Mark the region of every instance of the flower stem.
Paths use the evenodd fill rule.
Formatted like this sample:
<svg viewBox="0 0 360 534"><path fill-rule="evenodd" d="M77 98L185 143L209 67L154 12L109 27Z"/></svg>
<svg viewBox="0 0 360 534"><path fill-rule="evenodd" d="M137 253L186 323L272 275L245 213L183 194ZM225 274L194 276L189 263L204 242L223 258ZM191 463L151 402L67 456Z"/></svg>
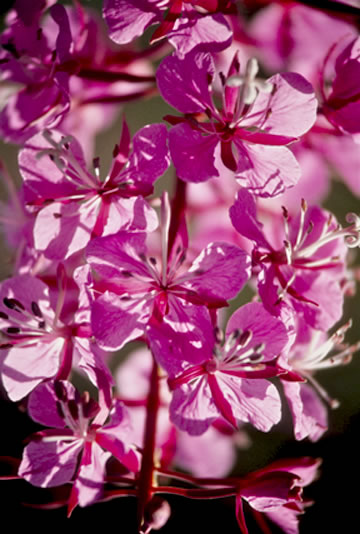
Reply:
<svg viewBox="0 0 360 534"><path fill-rule="evenodd" d="M147 410L143 446L143 453L140 473L138 483L138 510L137 515L139 532L141 532L141 528L144 522L144 514L146 506L149 502L153 494L153 482L155 466L154 465L154 458L156 435L156 428L157 416L160 403L159 386L159 380L158 367L154 358L153 360L153 366L150 381L150 388L147 400Z"/></svg>

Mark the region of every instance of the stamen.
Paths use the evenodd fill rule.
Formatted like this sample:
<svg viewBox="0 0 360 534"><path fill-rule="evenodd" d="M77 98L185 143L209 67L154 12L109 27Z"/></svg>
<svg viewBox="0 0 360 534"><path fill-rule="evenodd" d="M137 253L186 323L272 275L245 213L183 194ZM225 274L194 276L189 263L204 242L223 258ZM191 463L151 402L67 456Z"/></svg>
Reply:
<svg viewBox="0 0 360 534"><path fill-rule="evenodd" d="M161 198L161 237L162 259L162 285L166 286L167 272L168 244L169 234L171 214L169 199L167 192L164 192Z"/></svg>
<svg viewBox="0 0 360 534"><path fill-rule="evenodd" d="M7 333L10 334L19 334L21 331L22 330L18 327L8 327L6 330Z"/></svg>
<svg viewBox="0 0 360 534"><path fill-rule="evenodd" d="M25 310L25 308L23 304L18 300L15 298L9 298L5 297L3 300L4 305L10 309L11 309L20 313Z"/></svg>
<svg viewBox="0 0 360 534"><path fill-rule="evenodd" d="M31 304L31 308L34 315L39 318L43 318L43 315L38 304L34 301L32 301Z"/></svg>
<svg viewBox="0 0 360 534"><path fill-rule="evenodd" d="M59 381L55 381L54 384L54 389L56 397L61 401L66 402L67 400L67 392L66 388L63 383Z"/></svg>
<svg viewBox="0 0 360 534"><path fill-rule="evenodd" d="M297 237L294 248L294 250L296 250L301 246L299 245L303 242L304 234L304 229L305 217L307 209L307 204L304 198L301 199L300 222Z"/></svg>

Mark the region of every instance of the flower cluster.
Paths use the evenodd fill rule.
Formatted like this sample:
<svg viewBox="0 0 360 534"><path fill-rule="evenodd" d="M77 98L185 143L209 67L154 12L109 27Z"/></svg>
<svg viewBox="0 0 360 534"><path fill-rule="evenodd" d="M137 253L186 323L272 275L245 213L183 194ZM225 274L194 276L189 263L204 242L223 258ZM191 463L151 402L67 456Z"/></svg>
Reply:
<svg viewBox="0 0 360 534"><path fill-rule="evenodd" d="M343 319L344 300L355 292L356 272L349 250L360 246L360 217L352 212L342 222L322 206L334 168L355 195L360 195L360 40L355 25L360 9L341 1L330 13L309 2L302 6L292 2L260 3L247 12L234 0L103 0L103 17L78 1L69 6L50 0L28 4L18 0L6 16L0 51L2 109L0 113L0 130L5 141L17 144L21 187L17 191L4 164L0 172L9 193L8 203L0 205L3 234L14 257L11 274L0 283L0 376L5 395L44 428L29 436L15 477L44 488L67 488L67 511L116 497L137 497L137 529L140 534L163 528L171 513L165 494L200 499L233 497L235 518L242 534L248 534L247 517L249 510L266 534L273 523L287 534L297 534L299 517L306 507L302 489L318 476L319 458L279 459L243 476L230 475L236 460L236 448L249 445L248 427L269 433L290 408L295 440L318 440L328 429L328 409L338 405L314 376L318 370L347 364L360 345L343 342L352 320ZM133 133L124 113L106 173L94 149L96 133L111 125L122 104L158 96L175 111Z"/></svg>

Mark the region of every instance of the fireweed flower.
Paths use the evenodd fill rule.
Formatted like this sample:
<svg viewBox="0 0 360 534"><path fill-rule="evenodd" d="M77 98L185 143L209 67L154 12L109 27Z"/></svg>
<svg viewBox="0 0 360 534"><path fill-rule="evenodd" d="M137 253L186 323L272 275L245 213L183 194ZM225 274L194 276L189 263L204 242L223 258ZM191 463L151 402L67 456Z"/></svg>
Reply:
<svg viewBox="0 0 360 534"><path fill-rule="evenodd" d="M359 126L360 116L360 38L353 38L349 44L349 39L334 44L330 49L324 61L322 76L323 76L322 95L323 102L322 107L324 115L334 127L342 132L355 136L355 140L358 141L360 130ZM328 77L328 71L333 70L331 83Z"/></svg>
<svg viewBox="0 0 360 534"><path fill-rule="evenodd" d="M350 363L352 356L360 347L360 342L351 345L343 343L346 331L351 327L351 321L338 328L331 336L311 328L298 318L296 341L289 351L286 358L281 360L281 365L289 367L305 379L306 383L283 381L283 387L293 416L295 439L300 440L308 436L311 441L317 441L327 429L327 410L323 400L331 408L339 407L339 402L331 397L314 376L317 371L334 368Z"/></svg>
<svg viewBox="0 0 360 534"><path fill-rule="evenodd" d="M1 366L1 379L9 398L14 401L22 399L41 382L52 378L61 379L68 378L73 365L83 370L104 395L108 404L112 379L103 361L104 354L91 339L92 335L89 319L89 304L83 291L79 302L70 302L66 289L66 275L64 270L60 268L58 274L60 286L55 299L54 295L50 295L48 286L37 278L30 275L17 276L2 282L0 289L0 308L1 350L3 354ZM76 311L68 312L75 307Z"/></svg>
<svg viewBox="0 0 360 534"><path fill-rule="evenodd" d="M130 153L131 144L129 131L124 120L120 144L115 146L112 167L105 180L101 181L99 174L99 159L94 159L94 173L90 173L87 169L79 143L73 137L66 137L54 132L46 132L29 140L19 155L20 168L24 179L24 197L29 209L39 210L34 229L35 248L44 252L45 256L61 260L86 246L91 237L116 233L119 230L139 231L154 230L157 225L156 213L142 197L152 193L155 180L169 167L166 126L159 124L152 124L141 129L133 138L133 149Z"/></svg>
<svg viewBox="0 0 360 534"><path fill-rule="evenodd" d="M227 424L212 426L203 434L199 436L191 436L175 427L169 419L169 405L172 397L166 381L166 376L164 373L160 379L160 405L157 417L156 448L156 456L161 467L165 469L172 465L176 465L198 477L205 476L218 477L227 476L234 464L236 459L235 444L242 439L246 444L246 436L240 433L236 435ZM145 347L131 353L123 364L118 367L115 377L119 398L126 406L133 429L133 442L141 447L143 438L146 418L146 398L149 388L152 359L150 351Z"/></svg>
<svg viewBox="0 0 360 534"><path fill-rule="evenodd" d="M249 505L261 529L265 532L270 532L266 519L274 523L287 534L298 534L298 517L303 513L306 503L302 499L302 488L312 482L317 476L320 460L304 457L296 459L288 459L276 461L264 468L251 473L242 480L236 499L236 515L239 526L243 534L249 534L246 524L243 506L244 501Z"/></svg>
<svg viewBox="0 0 360 534"><path fill-rule="evenodd" d="M151 234L122 232L109 236L93 239L87 247L87 260L95 272L92 290L95 300L92 306L92 322L94 334L100 346L113 350L119 349L127 342L150 332L153 324L160 324L161 328L168 327L179 348L182 346L187 347L181 357L190 360L201 358L201 348L202 340L212 333L211 317L208 308L214 309L225 306L227 300L236 296L248 279L250 264L248 255L238 247L219 242L210 243L193 262L190 267L186 267L186 248L181 239L169 253L170 209L166 195L162 203L160 258L146 243L147 238L152 239ZM191 340L190 350L187 346Z"/></svg>
<svg viewBox="0 0 360 534"><path fill-rule="evenodd" d="M175 425L192 435L203 434L217 418L222 417L236 429L239 422L249 422L261 431L269 431L274 424L278 423L281 417L281 403L277 388L266 379L285 372L277 364L277 358L288 342L288 332L282 321L270 315L260 303L250 303L236 310L228 322L224 341L219 331L207 338L202 350L203 358L197 365L190 365L177 356L178 349L168 336L166 331L160 329L151 331L151 344L156 358L160 364L169 374L169 385L174 394L170 407L170 418Z"/></svg>
<svg viewBox="0 0 360 534"><path fill-rule="evenodd" d="M63 6L57 5L51 8L52 16L59 28L54 50L49 44L39 25L40 8L29 24L25 24L20 18L15 18L12 25L1 36L2 51L0 57L0 65L5 83L16 87L20 85L22 89L12 94L0 116L0 129L7 138L17 142L21 142L43 128L55 126L69 109L70 104L68 92L69 68L59 68L59 64L65 64L70 58L71 34L68 20Z"/></svg>
<svg viewBox="0 0 360 534"><path fill-rule="evenodd" d="M41 431L32 436L29 444L25 447L18 474L33 485L44 487L60 486L69 482L73 479L74 483L69 499L68 508L70 513L76 505L85 506L95 501L101 494L104 479L106 462L113 454L128 470L136 472L138 468L138 458L127 437L131 431L125 408L117 400L107 412L105 417L97 417L101 412L99 404L89 397L87 391L81 396L70 382L64 381L52 381L40 385L32 392L29 398L28 409L30 416L37 422L50 428ZM109 422L103 425L107 416L111 416Z"/></svg>
<svg viewBox="0 0 360 534"><path fill-rule="evenodd" d="M341 316L343 300L342 282L345 276L345 257L348 247L358 247L360 225L357 217L353 214L348 215L350 226L343 228L337 223L333 215L315 206L308 208L303 200L299 217L290 217L286 209L283 209L283 232L279 232L278 225L272 237L273 245L263 231L263 225L256 219L256 205L252 196L246 190L240 190L234 204L230 209L230 219L239 233L254 243L252 255L254 268L260 270L258 276L258 290L266 308L277 316L280 312L280 303L284 300L313 328L328 331Z"/></svg>
<svg viewBox="0 0 360 534"><path fill-rule="evenodd" d="M288 70L300 73L314 84L318 82L318 68L333 43L341 41L344 36L356 35L356 30L348 21L337 18L322 10L297 3L271 3L258 11L247 26L247 32L254 41L259 55L264 65L273 72Z"/></svg>
<svg viewBox="0 0 360 534"><path fill-rule="evenodd" d="M286 146L295 141L315 123L317 102L311 85L301 75L294 73L277 74L265 81L258 78L258 66L255 59L249 60L242 75L236 54L226 75L217 72L211 55L203 53L188 53L183 60L174 55L164 58L157 71L158 87L164 99L171 105L183 113L185 117L166 117L174 125L169 134L169 144L171 155L179 177L185 181L202 182L219 175L224 166L231 170L239 183L255 194L266 197L279 195L287 188L296 184L301 175L300 167L292 153ZM222 88L222 109L217 109L214 104L211 84L218 73ZM210 122L203 122L200 117L208 118Z"/></svg>
<svg viewBox="0 0 360 534"><path fill-rule="evenodd" d="M81 131L83 144L88 148L92 145L94 133L109 123L114 115L114 105L127 100L144 96L153 85L154 79L149 64L137 52L115 48L105 34L98 18L77 4L76 8L65 8L58 4L52 6L47 14L41 20L46 2L42 2L35 7L30 16L28 7L17 3L18 15L12 10L8 18L9 26L1 35L0 68L2 75L2 86L0 92L6 104L0 115L0 128L5 138L14 142L22 142L44 129L58 127L64 132L74 134Z"/></svg>
<svg viewBox="0 0 360 534"><path fill-rule="evenodd" d="M232 32L228 23L222 13L236 13L236 8L232 0L195 0L134 0L105 0L103 9L104 17L108 25L110 37L118 44L128 43L141 36L148 27L154 24L160 24L152 36L152 43L166 36L180 57L193 49L199 47L215 52L223 49L230 45L232 38Z"/></svg>

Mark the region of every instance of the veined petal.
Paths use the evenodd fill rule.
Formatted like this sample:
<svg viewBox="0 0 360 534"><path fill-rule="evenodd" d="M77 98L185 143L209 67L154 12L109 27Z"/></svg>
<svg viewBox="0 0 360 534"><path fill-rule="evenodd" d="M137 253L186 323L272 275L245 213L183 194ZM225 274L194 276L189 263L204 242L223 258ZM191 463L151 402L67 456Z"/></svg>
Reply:
<svg viewBox="0 0 360 534"><path fill-rule="evenodd" d="M219 176L219 172L215 165L215 149L219 141L217 135L208 135L204 136L199 132L191 128L187 123L179 124L170 130L169 135L169 141L170 151L177 173L182 180L196 183L206 181L211 178Z"/></svg>
<svg viewBox="0 0 360 534"><path fill-rule="evenodd" d="M312 388L306 384L302 384L294 382L283 381L283 385L284 391L291 409L294 425L294 435L297 440L301 440L307 437L312 441L317 441L324 433L327 429L327 410Z"/></svg>
<svg viewBox="0 0 360 534"><path fill-rule="evenodd" d="M22 461L19 468L18 474L33 485L43 487L52 487L61 485L70 481L75 471L79 454L83 446L82 440L75 440L69 441L63 440L54 442L33 441L25 447Z"/></svg>
<svg viewBox="0 0 360 534"><path fill-rule="evenodd" d="M9 397L12 401L17 401L23 398L39 384L43 381L50 378L54 378L59 369L62 352L64 347L65 339L59 336L58 338L35 342L21 347L13 347L9 352L2 366L2 381L5 389Z"/></svg>
<svg viewBox="0 0 360 534"><path fill-rule="evenodd" d="M83 507L92 503L101 495L104 483L105 469L106 462L111 456L111 454L102 450L100 446L95 442L85 444L85 448L78 472L75 480L74 489L77 493L78 504Z"/></svg>
<svg viewBox="0 0 360 534"><path fill-rule="evenodd" d="M172 31L169 32L168 37L169 42L173 45L176 50L178 56L182 58L192 50L198 47L200 49L205 47L207 51L216 52L222 50L231 44L232 36L232 32L224 16L219 13L209 15L200 15L197 17L193 15L188 19L186 15L178 19Z"/></svg>
<svg viewBox="0 0 360 534"><path fill-rule="evenodd" d="M266 81L273 86L273 90L270 95L260 92L255 101L250 113L255 116L258 115L261 121L261 130L269 134L285 135L295 137L301 136L309 130L316 121L317 101L313 87L304 77L297 73L291 72L286 73L276 74ZM261 119L265 114L266 119L263 122ZM265 113L269 108L272 113ZM257 125L253 120L251 126ZM246 125L246 116L244 122Z"/></svg>
<svg viewBox="0 0 360 534"><path fill-rule="evenodd" d="M134 146L127 165L123 171L119 174L118 179L114 177L113 182L121 181L129 179L134 181L135 184L151 184L166 171L170 164L167 142L168 135L166 126L163 124L151 124L140 129L134 136L132 142Z"/></svg>
<svg viewBox="0 0 360 534"><path fill-rule="evenodd" d="M256 204L254 198L246 189L242 188L238 192L235 202L231 207L229 211L231 221L234 227L240 234L254 242L258 246L270 251L272 247L268 242L264 235L262 223L259 222L256 217Z"/></svg>
<svg viewBox="0 0 360 534"><path fill-rule="evenodd" d="M105 0L103 8L103 12L105 20L109 28L109 37L119 44L125 44L130 42L143 34L146 28L152 24L162 20L162 12L158 9L154 0L122 0Z"/></svg>
<svg viewBox="0 0 360 534"><path fill-rule="evenodd" d="M203 111L207 109L213 109L213 106L209 89L209 76L213 76L215 72L215 68L213 60L210 54L193 52L186 55L183 59L174 54L165 58L161 63L156 74L158 86L160 92L162 96L169 104L183 113L194 113Z"/></svg>
<svg viewBox="0 0 360 534"><path fill-rule="evenodd" d="M281 415L281 402L279 394L275 386L267 381L262 379L252 380L233 377L220 371L216 373L219 386L224 396L231 405L233 414L238 421L251 423L259 430L266 432L270 430L272 426L280 421Z"/></svg>
<svg viewBox="0 0 360 534"><path fill-rule="evenodd" d="M127 342L135 339L143 335L145 327L150 317L150 306L142 299L124 300L120 297L107 291L93 303L91 320L93 333L100 347L106 350L117 350L124 346Z"/></svg>
<svg viewBox="0 0 360 534"><path fill-rule="evenodd" d="M254 194L263 197L272 197L283 193L286 188L296 185L301 176L301 169L296 159L292 153L288 148L279 146L273 146L257 145L250 143L243 143L236 140L234 142L238 150L238 166L235 176L239 184Z"/></svg>
<svg viewBox="0 0 360 534"><path fill-rule="evenodd" d="M101 201L100 197L97 199L92 199L82 204L75 202L64 204L55 202L42 209L37 216L34 228L35 247L51 259L63 260L85 247L90 240L92 231L95 225Z"/></svg>
<svg viewBox="0 0 360 534"><path fill-rule="evenodd" d="M189 286L197 291L201 297L205 297L209 294L212 298L217 297L227 300L235 297L240 291L248 280L251 273L251 257L238 247L228 244L219 242L215 242L208 245L194 261L189 270L189 273L194 273L194 277L188 282Z"/></svg>
<svg viewBox="0 0 360 534"><path fill-rule="evenodd" d="M180 430L184 430L191 435L201 435L207 430L212 422L219 417L219 412L212 398L211 392L205 377L200 377L196 382L174 390L173 398L170 405L170 419Z"/></svg>

